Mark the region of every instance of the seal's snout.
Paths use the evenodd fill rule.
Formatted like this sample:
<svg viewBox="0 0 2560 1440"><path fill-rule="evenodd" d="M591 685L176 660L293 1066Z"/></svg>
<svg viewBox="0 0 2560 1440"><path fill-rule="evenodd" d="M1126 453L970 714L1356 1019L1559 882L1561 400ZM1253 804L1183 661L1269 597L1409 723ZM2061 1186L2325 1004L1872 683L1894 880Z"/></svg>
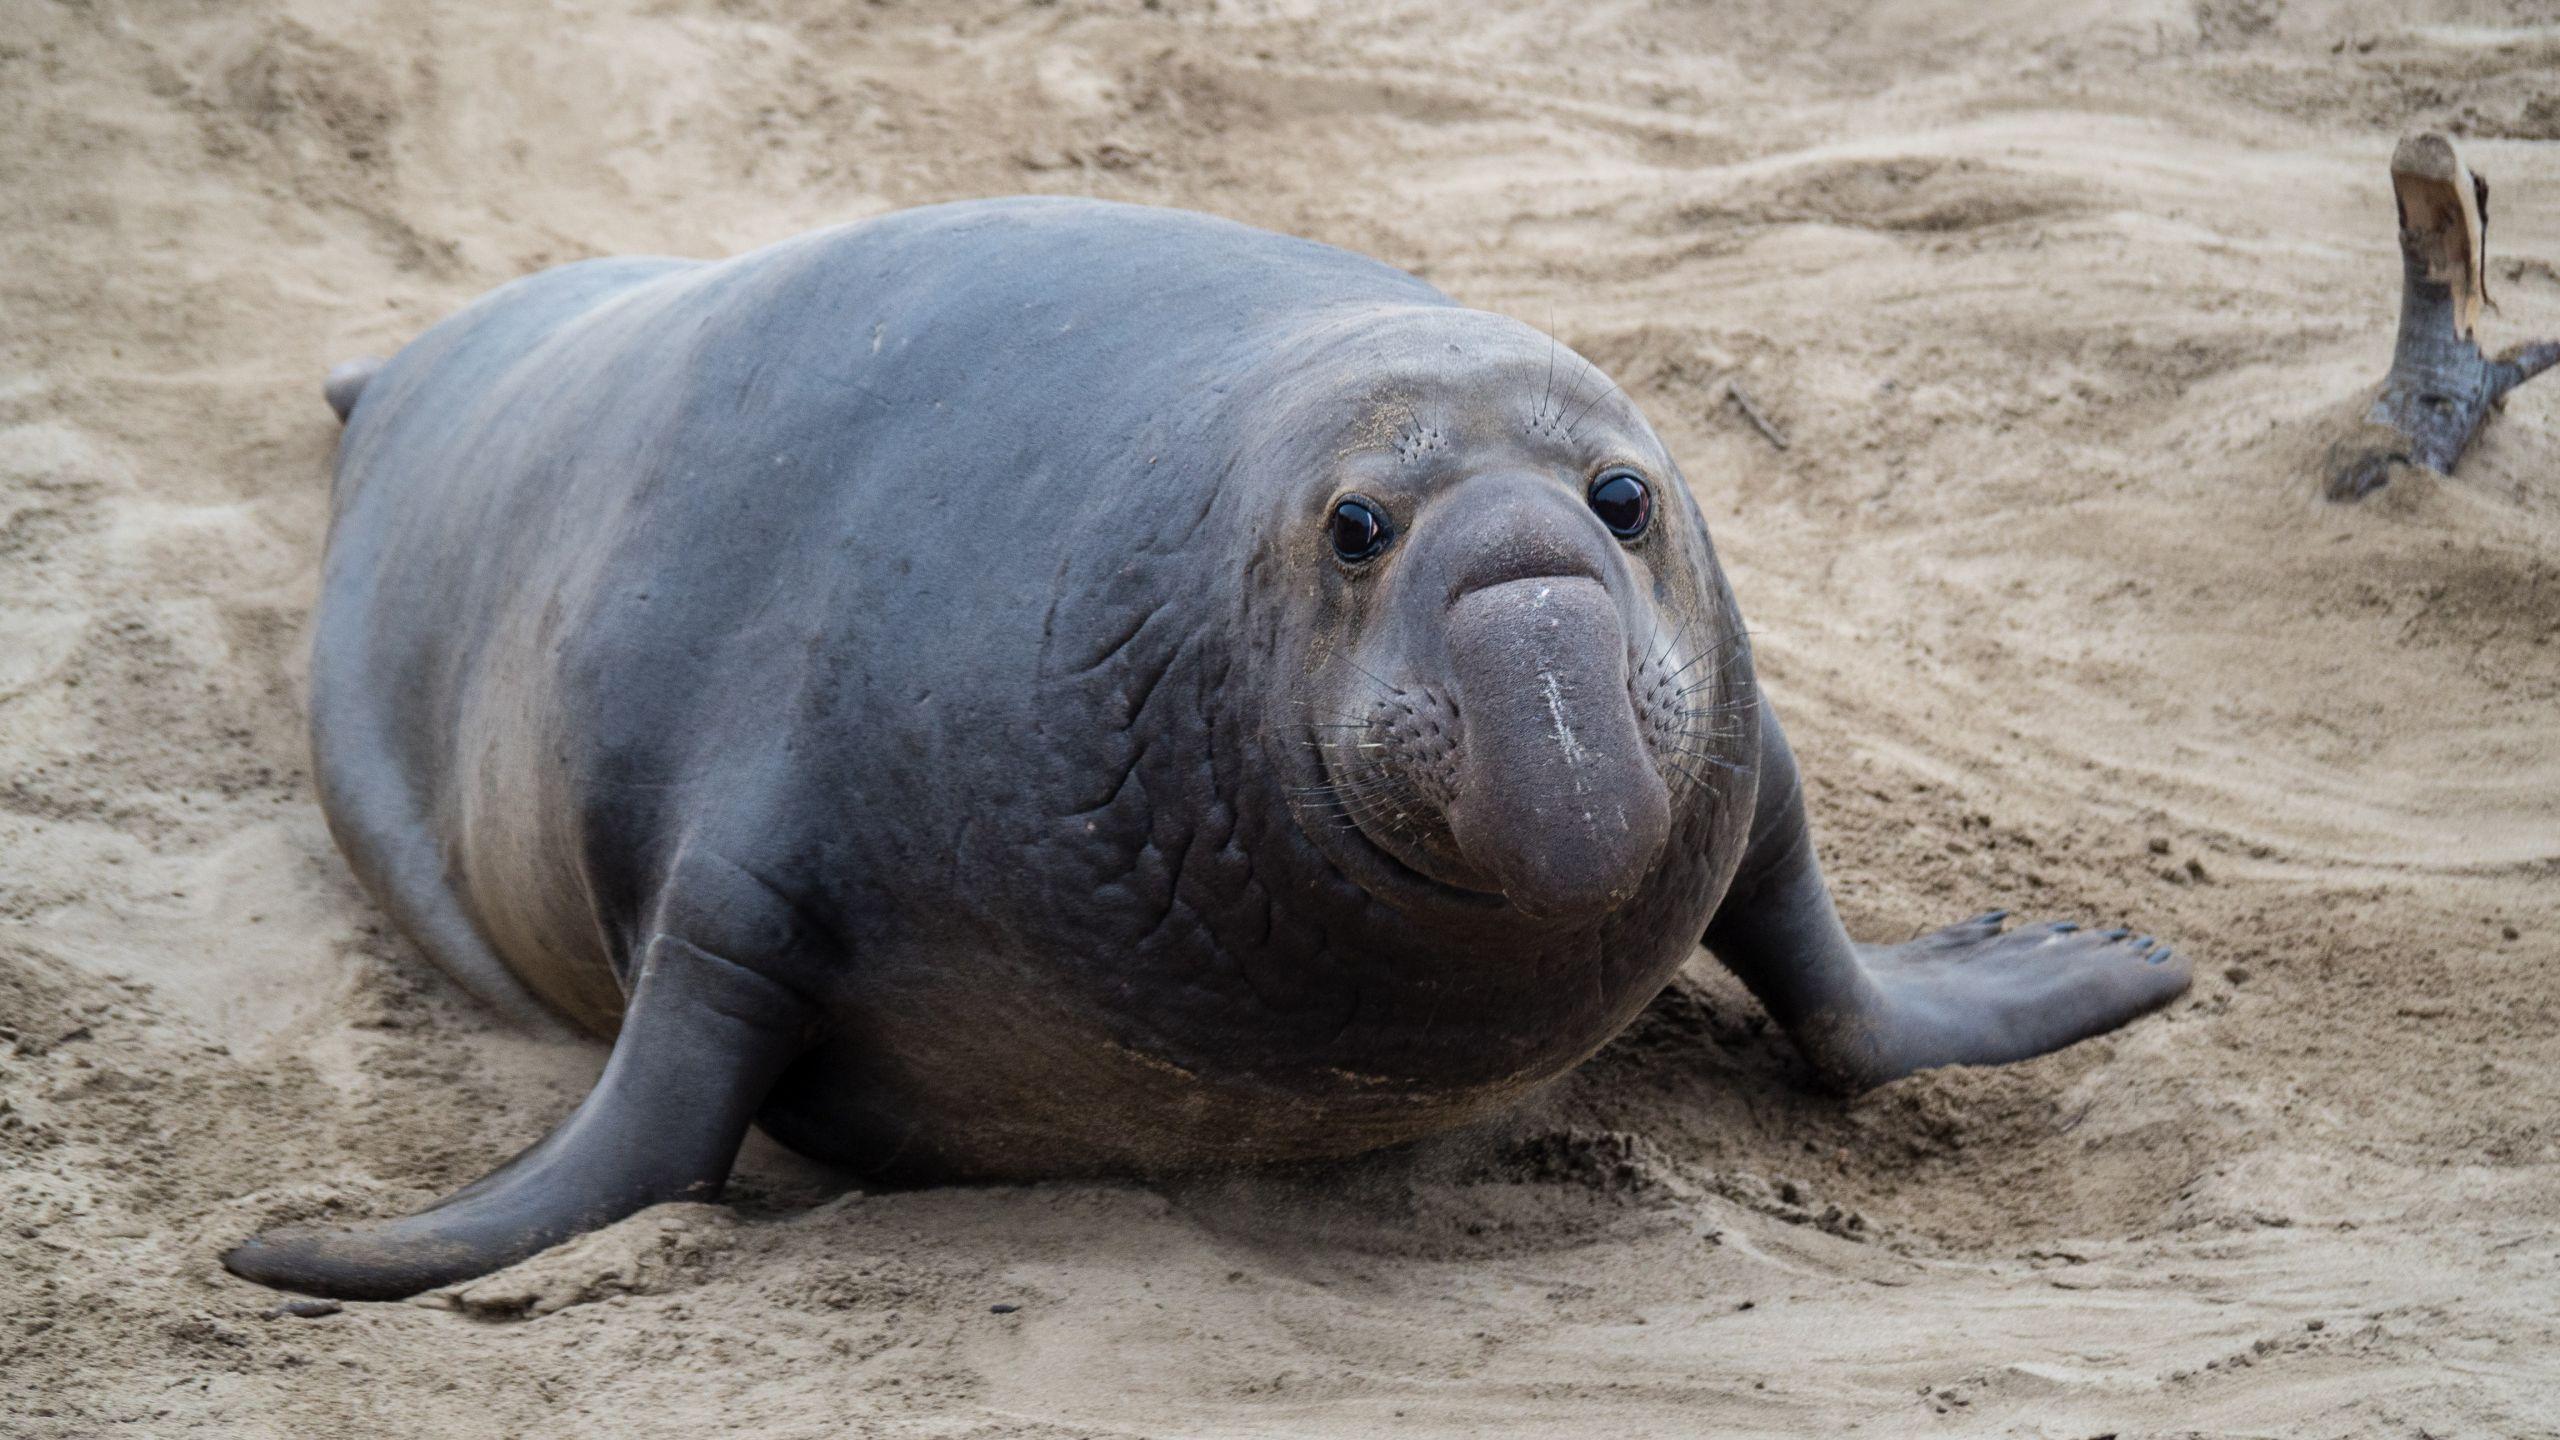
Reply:
<svg viewBox="0 0 2560 1440"><path fill-rule="evenodd" d="M1451 838L1470 864L1494 880L1514 907L1537 917L1566 918L1600 913L1631 898L1653 866L1670 832L1669 794L1644 745L1628 693L1627 650L1615 599L1598 580L1570 574L1533 576L1465 589L1448 608L1446 639L1459 712L1464 724L1463 758L1446 812Z"/></svg>

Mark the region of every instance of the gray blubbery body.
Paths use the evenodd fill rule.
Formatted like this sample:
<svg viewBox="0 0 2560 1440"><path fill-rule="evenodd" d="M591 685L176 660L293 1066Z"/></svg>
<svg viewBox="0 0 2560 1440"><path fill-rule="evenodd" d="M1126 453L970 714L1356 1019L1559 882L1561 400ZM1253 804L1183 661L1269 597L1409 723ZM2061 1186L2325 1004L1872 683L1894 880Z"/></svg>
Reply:
<svg viewBox="0 0 2560 1440"><path fill-rule="evenodd" d="M371 890L453 973L500 1005L544 1004L618 1041L606 1075L577 1115L506 1169L418 1217L253 1241L233 1267L295 1288L391 1295L491 1267L652 1201L716 1188L751 1117L794 1146L870 1171L924 1178L1146 1170L1349 1153L1476 1117L1569 1068L1627 1024L1706 935L1835 1078L1861 1084L1945 1060L2014 1058L2117 1023L2184 987L2165 950L2057 927L2000 935L1996 916L1885 952L1850 945L1820 885L1784 740L1760 705L1738 619L1688 490L1633 406L1570 351L1364 257L1176 211L1013 200L912 211L725 261L586 261L505 287L342 386L349 410L313 662L313 739L331 827ZM1622 544L1591 519L1580 488L1611 465L1657 479L1653 528ZM1328 507L1354 490L1396 517L1398 546L1370 564L1324 550Z"/></svg>

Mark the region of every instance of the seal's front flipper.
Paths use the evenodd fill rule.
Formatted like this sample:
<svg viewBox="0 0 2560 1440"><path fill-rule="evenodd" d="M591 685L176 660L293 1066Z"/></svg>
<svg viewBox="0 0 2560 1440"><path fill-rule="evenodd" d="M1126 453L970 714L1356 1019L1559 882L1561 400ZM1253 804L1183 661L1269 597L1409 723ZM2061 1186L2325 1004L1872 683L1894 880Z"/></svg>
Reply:
<svg viewBox="0 0 2560 1440"><path fill-rule="evenodd" d="M243 1278L294 1291L351 1299L395 1299L497 1269L656 1203L717 1196L747 1128L778 1074L807 1045L811 1009L776 982L663 934L649 948L608 1064L590 1095L550 1135L494 1172L415 1216L337 1226L295 1225L261 1234L225 1254L224 1265Z"/></svg>
<svg viewBox="0 0 2560 1440"><path fill-rule="evenodd" d="M1816 862L1793 758L1775 718L1764 711L1758 799L1746 856L1704 939L1708 948L1739 976L1827 1078L1850 1089L1867 1088L1935 1065L2004 1063L2039 1055L2116 1027L2170 1002L2189 988L2190 966L2165 946L2123 930L2091 931L2065 921L2002 932L2005 913L1996 911L1896 946L1857 945L1844 932Z"/></svg>

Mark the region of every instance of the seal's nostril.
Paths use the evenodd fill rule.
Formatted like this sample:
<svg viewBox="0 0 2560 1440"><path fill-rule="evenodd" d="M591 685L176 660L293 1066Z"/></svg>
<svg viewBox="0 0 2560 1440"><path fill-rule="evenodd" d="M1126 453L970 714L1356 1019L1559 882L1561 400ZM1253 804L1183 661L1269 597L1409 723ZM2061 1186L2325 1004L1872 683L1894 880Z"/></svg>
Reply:
<svg viewBox="0 0 2560 1440"><path fill-rule="evenodd" d="M1406 566L1419 566L1424 593L1439 592L1445 605L1455 605L1464 595L1514 581L1535 578L1579 578L1606 583L1624 567L1616 544L1586 506L1581 495L1549 474L1497 472L1473 476L1444 492L1416 522Z"/></svg>

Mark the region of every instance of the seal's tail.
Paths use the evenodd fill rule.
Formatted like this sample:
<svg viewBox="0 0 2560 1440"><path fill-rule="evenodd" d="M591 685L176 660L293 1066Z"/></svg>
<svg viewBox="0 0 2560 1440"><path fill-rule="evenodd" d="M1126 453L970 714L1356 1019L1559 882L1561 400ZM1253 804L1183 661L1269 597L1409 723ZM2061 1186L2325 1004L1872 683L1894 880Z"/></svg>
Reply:
<svg viewBox="0 0 2560 1440"><path fill-rule="evenodd" d="M363 390L386 362L382 357L366 356L344 362L332 368L324 382L324 395L341 422L345 422L356 405Z"/></svg>

